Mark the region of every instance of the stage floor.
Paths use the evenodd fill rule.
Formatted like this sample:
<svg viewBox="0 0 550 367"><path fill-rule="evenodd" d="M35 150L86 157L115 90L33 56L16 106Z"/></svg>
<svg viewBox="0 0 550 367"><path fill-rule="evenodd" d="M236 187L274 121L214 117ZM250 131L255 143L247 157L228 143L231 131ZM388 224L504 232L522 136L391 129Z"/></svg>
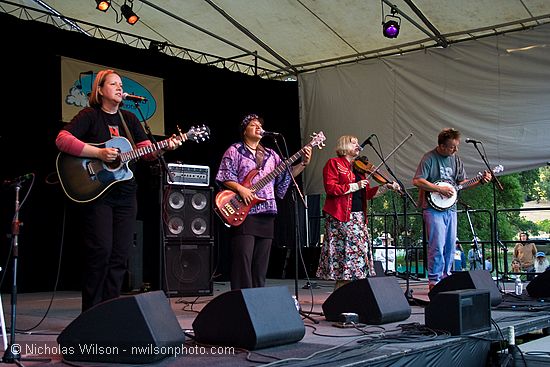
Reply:
<svg viewBox="0 0 550 367"><path fill-rule="evenodd" d="M298 291L301 308L305 312L313 311L311 318L318 321L317 325L309 319L304 319L306 334L300 342L248 352L231 348L220 348L211 351L207 348L201 348L186 336L186 354L166 358L151 365L158 366L255 366L290 358L322 358L315 363L323 366L323 357L332 366L353 362L362 365L391 365L390 361L422 351L426 353L444 349L456 344L457 340L470 341L477 339L494 343L502 339L507 340L512 326L516 337L550 327L550 314L545 303L511 297L498 308L492 308L491 317L500 328L493 326L491 331L478 333L473 337L430 337L398 339L404 335L404 331L424 324L424 306L428 299L427 281L410 281L409 286L415 299L419 300L418 305L412 305L412 314L407 320L375 326L367 326L359 330L351 328L338 328L318 314L322 311L321 306L333 291L334 281L314 281L318 288L303 289L308 283L304 280L298 280ZM17 302L17 331L15 342L21 345L21 357L43 358L47 361L22 361L25 366L62 365L62 357L57 351L56 338L63 329L80 314L80 294L76 292L57 292L50 307L52 293L39 293L19 294ZM192 323L203 307L215 297L229 290L229 283L215 283L213 296L191 297L170 297L170 304L182 329L193 335ZM286 286L292 295L295 291L295 280L281 280L269 279L266 286ZM10 294L2 294L6 325L10 326ZM306 361L277 362L277 365L310 365ZM408 286L404 280L395 278L404 292ZM77 365L111 365L104 363L92 363L76 362ZM513 290L513 283L506 283L505 290ZM337 361L343 356L346 362L341 364ZM383 344L379 340L389 340ZM357 349L363 348L358 354ZM271 316L277 320L277 315Z"/></svg>

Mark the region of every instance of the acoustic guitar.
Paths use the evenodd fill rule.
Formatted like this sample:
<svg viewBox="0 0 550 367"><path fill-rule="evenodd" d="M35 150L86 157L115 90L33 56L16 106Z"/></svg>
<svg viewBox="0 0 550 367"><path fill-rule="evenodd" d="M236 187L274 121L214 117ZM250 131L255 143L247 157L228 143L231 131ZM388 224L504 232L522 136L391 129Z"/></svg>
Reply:
<svg viewBox="0 0 550 367"><path fill-rule="evenodd" d="M61 152L57 155L56 166L58 175L65 194L72 200L79 203L91 202L105 193L110 187L119 182L129 180L133 177L133 173L128 166L129 162L148 154L156 152L169 146L170 138L151 145L134 149L126 137L115 137L105 142L94 145L102 148L106 147L118 149L119 154L116 160L112 162L105 162L99 159L86 157L79 157ZM210 129L205 125L197 127L193 127L185 134L179 133L176 139L183 142L188 140L199 142L207 140L210 134Z"/></svg>

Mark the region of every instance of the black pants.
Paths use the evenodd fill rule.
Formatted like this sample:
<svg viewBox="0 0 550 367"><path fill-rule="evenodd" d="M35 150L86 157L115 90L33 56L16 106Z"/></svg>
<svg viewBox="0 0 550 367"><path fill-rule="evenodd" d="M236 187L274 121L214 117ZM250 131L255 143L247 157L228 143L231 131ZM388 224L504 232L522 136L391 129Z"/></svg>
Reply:
<svg viewBox="0 0 550 367"><path fill-rule="evenodd" d="M84 311L101 302L120 296L123 281L127 268L127 262L135 231L137 207L135 195L124 198L109 199L110 197L99 199L82 207L83 227L84 259L84 282L82 290L82 310Z"/></svg>
<svg viewBox="0 0 550 367"><path fill-rule="evenodd" d="M261 287L265 286L265 284L274 229L274 216L260 215L250 215L241 226L235 228L231 241L231 290L237 289Z"/></svg>

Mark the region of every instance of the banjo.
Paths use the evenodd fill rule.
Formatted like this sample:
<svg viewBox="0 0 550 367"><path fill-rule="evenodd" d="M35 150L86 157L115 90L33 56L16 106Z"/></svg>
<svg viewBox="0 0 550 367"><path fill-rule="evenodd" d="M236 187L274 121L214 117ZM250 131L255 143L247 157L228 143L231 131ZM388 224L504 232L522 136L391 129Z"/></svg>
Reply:
<svg viewBox="0 0 550 367"><path fill-rule="evenodd" d="M446 210L453 206L456 202L458 198L458 193L460 190L467 189L481 180L484 175L480 174L475 177L459 185L455 185L451 182L446 180L439 180L433 183L440 187L450 187L455 188L451 197L447 197L440 194L434 191L430 192L426 192L427 201L431 207L437 210L442 211ZM502 172L504 169L502 165L498 165L491 171L495 174Z"/></svg>

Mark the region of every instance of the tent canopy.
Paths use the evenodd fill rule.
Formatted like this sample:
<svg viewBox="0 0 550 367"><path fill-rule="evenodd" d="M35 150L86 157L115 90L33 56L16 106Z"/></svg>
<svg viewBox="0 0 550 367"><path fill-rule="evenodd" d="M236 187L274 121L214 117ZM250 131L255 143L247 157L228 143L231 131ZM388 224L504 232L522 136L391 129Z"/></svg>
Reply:
<svg viewBox="0 0 550 367"><path fill-rule="evenodd" d="M106 14L96 9L96 2L92 0L1 0L0 10L28 19L36 19L86 33L95 37L102 37L149 49L151 40L166 44L162 52L244 72L269 77L283 78L316 68L435 46L446 47L455 42L543 24L550 21L550 2L543 0L402 0L253 0L165 0L161 1L141 0L113 0ZM400 18L401 31L397 39L387 39L382 34L382 22L393 12ZM127 3L140 18L136 25L129 25L121 15L120 6Z"/></svg>

